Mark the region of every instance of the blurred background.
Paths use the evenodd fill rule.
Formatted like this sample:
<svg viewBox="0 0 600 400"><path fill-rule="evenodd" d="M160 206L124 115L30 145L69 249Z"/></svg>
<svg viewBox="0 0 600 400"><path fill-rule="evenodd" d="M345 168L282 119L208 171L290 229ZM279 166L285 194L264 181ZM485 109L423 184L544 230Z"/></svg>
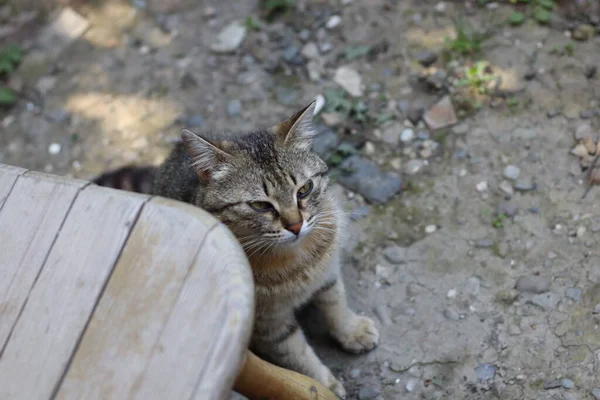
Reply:
<svg viewBox="0 0 600 400"><path fill-rule="evenodd" d="M281 0L243 1L175 0L0 0L0 163L86 179L125 164L160 164L178 139L182 126L198 131L245 131L274 124L317 99L315 150L332 166L334 187L354 220L345 265L351 300L357 309L375 315L382 327L382 345L375 351L359 358L342 354L316 333L318 351L344 381L352 398L549 399L600 399L600 338L598 331L600 308L600 213L595 185L600 182L595 166L600 119L600 2L596 0L431 1L369 0Z"/></svg>

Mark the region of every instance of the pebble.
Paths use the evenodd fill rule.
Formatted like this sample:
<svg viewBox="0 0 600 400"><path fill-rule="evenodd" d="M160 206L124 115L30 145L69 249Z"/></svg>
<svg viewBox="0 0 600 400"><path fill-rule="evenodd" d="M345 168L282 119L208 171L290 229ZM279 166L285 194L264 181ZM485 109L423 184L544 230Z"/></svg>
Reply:
<svg viewBox="0 0 600 400"><path fill-rule="evenodd" d="M419 131L417 135L417 139L422 141L429 140L430 137L429 132L425 131Z"/></svg>
<svg viewBox="0 0 600 400"><path fill-rule="evenodd" d="M406 382L405 386L405 390L410 393L411 392L417 387L418 383L419 382L415 379L410 379Z"/></svg>
<svg viewBox="0 0 600 400"><path fill-rule="evenodd" d="M450 289L447 293L447 297L448 299L455 298L457 294L457 291L454 289Z"/></svg>
<svg viewBox="0 0 600 400"><path fill-rule="evenodd" d="M537 186L537 185L529 181L523 181L525 180L521 181L517 181L513 186L516 191L521 192L526 192L536 190Z"/></svg>
<svg viewBox="0 0 600 400"><path fill-rule="evenodd" d="M600 387L597 387L592 389L592 394L596 400L600 400Z"/></svg>
<svg viewBox="0 0 600 400"><path fill-rule="evenodd" d="M287 62L290 64L297 65L301 65L303 64L303 60L301 56L300 50L296 47L294 46L290 46L285 49L282 54L282 58Z"/></svg>
<svg viewBox="0 0 600 400"><path fill-rule="evenodd" d="M544 389L548 390L552 389L561 388L570 389L574 388L574 383L571 379L565 378L561 379L559 379L545 382L544 385Z"/></svg>
<svg viewBox="0 0 600 400"><path fill-rule="evenodd" d="M425 163L423 160L418 159L414 159L409 161L405 164L404 171L407 175L414 175L416 174L424 167Z"/></svg>
<svg viewBox="0 0 600 400"><path fill-rule="evenodd" d="M514 288L521 293L531 293L538 294L547 292L549 289L550 283L545 277L536 275L526 275L519 277Z"/></svg>
<svg viewBox="0 0 600 400"><path fill-rule="evenodd" d="M475 370L477 377L481 380L489 380L494 378L497 370L496 366L490 364L484 363L485 364L480 364Z"/></svg>
<svg viewBox="0 0 600 400"><path fill-rule="evenodd" d="M594 314L600 314L600 302L598 305L597 303L593 311Z"/></svg>
<svg viewBox="0 0 600 400"><path fill-rule="evenodd" d="M234 21L221 30L221 31L217 36L216 40L210 47L213 52L218 53L229 53L233 52L239 48L246 37L247 31L245 24L239 21Z"/></svg>
<svg viewBox="0 0 600 400"><path fill-rule="evenodd" d="M600 223L595 223L591 225L590 230L592 233L596 233L600 232Z"/></svg>
<svg viewBox="0 0 600 400"><path fill-rule="evenodd" d="M429 67L430 66L436 62L438 57L434 52L430 51L421 51L415 55L416 60L422 65L425 67Z"/></svg>
<svg viewBox="0 0 600 400"><path fill-rule="evenodd" d="M456 124L458 120L455 113L450 96L444 96L442 99L426 112L424 113L423 118L428 127L433 130L441 129Z"/></svg>
<svg viewBox="0 0 600 400"><path fill-rule="evenodd" d="M350 377L354 379L358 378L360 376L361 372L361 370L357 368L355 368L350 371Z"/></svg>
<svg viewBox="0 0 600 400"><path fill-rule="evenodd" d="M239 115L241 112L242 106L240 100L235 99L230 101L229 101L227 105L227 113L230 117L234 117Z"/></svg>
<svg viewBox="0 0 600 400"><path fill-rule="evenodd" d="M403 130L400 136L400 140L404 143L408 143L412 141L414 139L415 135L413 130L409 128Z"/></svg>
<svg viewBox="0 0 600 400"><path fill-rule="evenodd" d="M403 247L397 246L388 246L383 251L383 255L385 259L389 262L393 264L403 264L406 262L408 249Z"/></svg>
<svg viewBox="0 0 600 400"><path fill-rule="evenodd" d="M475 247L478 248L489 248L493 246L494 245L494 241L486 238L487 239L483 239L479 240L475 243Z"/></svg>
<svg viewBox="0 0 600 400"><path fill-rule="evenodd" d="M513 217L517 214L518 210L518 207L514 202L510 201L504 201L499 204L497 208L497 214L500 215L504 215L508 217Z"/></svg>
<svg viewBox="0 0 600 400"><path fill-rule="evenodd" d="M487 192L488 190L488 185L487 181L481 181L483 182L479 182L476 186L476 190L481 193Z"/></svg>
<svg viewBox="0 0 600 400"><path fill-rule="evenodd" d="M338 179L341 184L350 189L361 194L369 203L380 204L385 203L390 200L393 196L401 191L402 183L400 176L392 172L383 172L379 168L373 161L356 156L353 156L346 159L341 166L342 170L353 171L348 174L341 174Z"/></svg>
<svg viewBox="0 0 600 400"><path fill-rule="evenodd" d="M397 146L399 143L401 133L402 125L397 122L392 122L384 125L382 135L382 139L384 142L393 146Z"/></svg>
<svg viewBox="0 0 600 400"><path fill-rule="evenodd" d="M410 297L414 297L421 293L423 293L425 290L422 286L416 283L412 282L407 285L407 295Z"/></svg>
<svg viewBox="0 0 600 400"><path fill-rule="evenodd" d="M314 60L319 58L320 57L319 50L317 46L314 42L307 42L303 47L301 51L302 55L308 59Z"/></svg>
<svg viewBox="0 0 600 400"><path fill-rule="evenodd" d="M511 165L509 165L505 167L503 175L506 178L514 181L518 179L520 174L520 170L517 166Z"/></svg>
<svg viewBox="0 0 600 400"><path fill-rule="evenodd" d="M430 234L434 233L437 229L437 226L432 224L425 227L425 233Z"/></svg>
<svg viewBox="0 0 600 400"><path fill-rule="evenodd" d="M580 302L582 295L582 289L578 288L567 288L565 292L565 297L566 297L576 302Z"/></svg>
<svg viewBox="0 0 600 400"><path fill-rule="evenodd" d="M514 194L514 190L513 187L509 181L503 180L499 185L499 189L508 196L512 196Z"/></svg>
<svg viewBox="0 0 600 400"><path fill-rule="evenodd" d="M560 301L560 295L552 292L547 293L539 294L532 297L530 303L537 306L542 308L547 311L555 309Z"/></svg>
<svg viewBox="0 0 600 400"><path fill-rule="evenodd" d="M358 394L358 399L361 400L371 400L376 398L379 394L379 392L372 388L363 386L360 390Z"/></svg>
<svg viewBox="0 0 600 400"><path fill-rule="evenodd" d="M61 145L57 143L53 143L49 145L48 149L48 153L52 155L54 155L58 154L61 150Z"/></svg>
<svg viewBox="0 0 600 400"><path fill-rule="evenodd" d="M447 308L449 309L445 309L443 313L444 317L451 321L457 321L461 318L460 317L459 315L455 310Z"/></svg>
<svg viewBox="0 0 600 400"><path fill-rule="evenodd" d="M54 122L61 123L68 122L71 118L71 113L63 109L59 108L51 111L46 114L46 116L49 120Z"/></svg>
<svg viewBox="0 0 600 400"><path fill-rule="evenodd" d="M596 32L596 30L594 26L587 24L580 24L573 30L572 35L573 38L580 41L586 41L591 38L595 36Z"/></svg>
<svg viewBox="0 0 600 400"><path fill-rule="evenodd" d="M340 16L338 15L333 15L333 16L329 18L329 19L326 23L326 28L329 29L334 29L339 26L342 20Z"/></svg>
<svg viewBox="0 0 600 400"><path fill-rule="evenodd" d="M334 82L341 86L345 91L353 97L358 97L362 96L364 92L364 88L362 83L362 79L359 73L355 70L349 67L345 66L341 66L336 70L333 78Z"/></svg>

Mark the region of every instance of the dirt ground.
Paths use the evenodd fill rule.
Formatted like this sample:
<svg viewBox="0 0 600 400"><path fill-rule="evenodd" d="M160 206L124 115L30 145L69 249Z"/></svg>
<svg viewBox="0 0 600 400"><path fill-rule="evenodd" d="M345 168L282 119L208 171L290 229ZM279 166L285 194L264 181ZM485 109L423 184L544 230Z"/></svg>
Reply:
<svg viewBox="0 0 600 400"><path fill-rule="evenodd" d="M23 95L15 106L1 111L0 162L87 179L107 169L131 163L159 164L185 126L195 130L246 130L274 124L321 95L326 103L316 118L321 134L317 140L318 151L334 166L335 187L353 217L343 270L353 308L374 317L381 329L381 343L376 350L360 357L342 353L313 322L320 317L309 309L304 313L307 329L319 355L344 383L351 399L600 399L600 188L592 188L584 199L588 167L596 149L577 157L570 153L579 140L595 140L600 128L600 47L598 2L591 1L586 13L572 16L570 7L554 8L549 24L536 23L538 0L515 6L484 1L456 2L380 0L325 0L271 1L285 9L270 22L258 1L164 0L69 2L89 25L79 35L76 28L52 42L45 31L55 14L42 15L27 26L14 23L12 34L25 49L25 59L9 83ZM4 5L0 18L12 23L30 9ZM454 124L450 110L430 109L447 95L459 120ZM459 30L472 25L473 32L489 33L481 40L468 33L466 40L453 40ZM510 25L516 9L528 17L523 24Z"/></svg>

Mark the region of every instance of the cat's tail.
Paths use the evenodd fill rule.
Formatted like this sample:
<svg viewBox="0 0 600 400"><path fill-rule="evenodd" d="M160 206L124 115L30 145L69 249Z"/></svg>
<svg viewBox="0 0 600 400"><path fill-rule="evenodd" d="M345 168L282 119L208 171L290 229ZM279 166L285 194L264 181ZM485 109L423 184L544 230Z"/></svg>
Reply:
<svg viewBox="0 0 600 400"><path fill-rule="evenodd" d="M125 166L118 169L106 172L99 176L93 179L93 182L100 186L123 190L145 194L152 194L153 190L153 181L158 169L157 167L149 166Z"/></svg>

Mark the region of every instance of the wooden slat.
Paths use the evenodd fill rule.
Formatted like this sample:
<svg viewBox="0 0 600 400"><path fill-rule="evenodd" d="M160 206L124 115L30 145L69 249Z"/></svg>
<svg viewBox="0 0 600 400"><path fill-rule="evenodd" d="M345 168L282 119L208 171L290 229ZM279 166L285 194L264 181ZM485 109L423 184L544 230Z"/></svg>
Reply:
<svg viewBox="0 0 600 400"><path fill-rule="evenodd" d="M117 258L143 203L148 197L90 186L80 192L71 209L38 279L29 296L0 360L0 399L22 400L49 399L63 374Z"/></svg>
<svg viewBox="0 0 600 400"><path fill-rule="evenodd" d="M133 398L140 400L151 399L228 399L235 379L242 366L251 332L254 313L254 289L250 267L242 250L233 236L222 224L209 233L195 262L150 359L144 375L139 382L139 389ZM165 377L165 371L171 371L170 375Z"/></svg>
<svg viewBox="0 0 600 400"><path fill-rule="evenodd" d="M35 280L58 233L60 227L78 191L85 183L78 181L50 181L40 177L23 175L19 177L3 207L0 211L0 350L4 347L13 326L21 310Z"/></svg>
<svg viewBox="0 0 600 400"><path fill-rule="evenodd" d="M154 351L168 351L165 347L155 347L174 306L177 302L184 281L207 233L218 222L208 214L197 208L159 198L155 198L145 206L133 230L110 280L86 331L57 395L56 399L128 399L137 398L145 370ZM167 381L177 374L189 374L184 365L180 365L175 369L164 369L160 381ZM181 399L171 393L166 398ZM197 288L200 302L202 288ZM203 360L195 360L196 363L202 364ZM201 329L196 334L202 335ZM209 290L215 289L212 285Z"/></svg>
<svg viewBox="0 0 600 400"><path fill-rule="evenodd" d="M19 175L21 175L27 171L27 170L20 168L2 164L0 164L0 209L2 208L5 201Z"/></svg>

